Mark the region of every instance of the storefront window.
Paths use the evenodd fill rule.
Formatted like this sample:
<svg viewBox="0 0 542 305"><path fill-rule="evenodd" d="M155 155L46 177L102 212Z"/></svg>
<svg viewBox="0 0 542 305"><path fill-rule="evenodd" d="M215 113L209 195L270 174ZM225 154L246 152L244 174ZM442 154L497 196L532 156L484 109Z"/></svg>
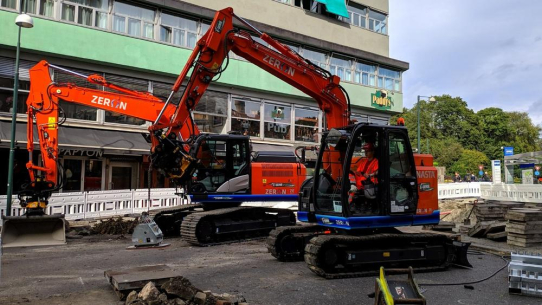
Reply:
<svg viewBox="0 0 542 305"><path fill-rule="evenodd" d="M81 191L81 176L82 164L83 160L69 159L64 159L64 179L65 183L63 187L63 192L77 192Z"/></svg>
<svg viewBox="0 0 542 305"><path fill-rule="evenodd" d="M286 106L270 104L265 104L264 111L264 137L269 138L279 139L290 140L291 114L291 106Z"/></svg>
<svg viewBox="0 0 542 305"><path fill-rule="evenodd" d="M231 130L240 132L241 134L253 136L260 137L260 110L261 104L260 102L246 101L239 99L234 99L232 105L232 111Z"/></svg>
<svg viewBox="0 0 542 305"><path fill-rule="evenodd" d="M227 114L228 94L214 91L207 91L202 97L194 110L194 119L199 129L204 132L221 133L225 132L224 128L227 120Z"/></svg>
<svg viewBox="0 0 542 305"><path fill-rule="evenodd" d="M102 161L94 160L85 160L85 168L84 187L84 191L98 191L102 189Z"/></svg>
<svg viewBox="0 0 542 305"><path fill-rule="evenodd" d="M316 110L312 110L299 108L295 108L295 141L312 142L318 142L318 124L319 126L318 111Z"/></svg>

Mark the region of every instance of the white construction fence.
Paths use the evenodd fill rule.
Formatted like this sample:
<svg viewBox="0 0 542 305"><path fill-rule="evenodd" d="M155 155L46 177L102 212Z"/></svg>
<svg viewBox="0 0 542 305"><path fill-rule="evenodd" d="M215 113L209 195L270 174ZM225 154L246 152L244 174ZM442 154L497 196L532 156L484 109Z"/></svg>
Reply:
<svg viewBox="0 0 542 305"><path fill-rule="evenodd" d="M488 185L483 185L481 188L481 198L488 200L513 201L517 202L536 203L542 203L542 185L538 184L490 184Z"/></svg>
<svg viewBox="0 0 542 305"><path fill-rule="evenodd" d="M175 193L175 189L167 189L151 189L151 202L148 201L148 189L130 190L117 190L65 193L57 193L53 194L49 201L46 214L64 214L66 219L70 220L95 218L138 213L148 210L177 206L188 203ZM20 206L19 201L15 195L13 198L11 212L11 216L22 216L26 210ZM4 195L0 197L0 213L6 216L7 200L7 196Z"/></svg>

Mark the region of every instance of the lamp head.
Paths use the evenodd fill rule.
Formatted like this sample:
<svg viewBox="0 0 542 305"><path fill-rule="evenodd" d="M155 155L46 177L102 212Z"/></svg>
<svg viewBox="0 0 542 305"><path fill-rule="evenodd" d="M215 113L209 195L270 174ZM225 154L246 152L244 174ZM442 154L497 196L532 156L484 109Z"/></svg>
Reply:
<svg viewBox="0 0 542 305"><path fill-rule="evenodd" d="M33 26L33 18L30 16L26 14L21 14L17 16L15 22L18 26L26 28L32 28Z"/></svg>
<svg viewBox="0 0 542 305"><path fill-rule="evenodd" d="M436 102L436 99L434 97L430 97L429 100L429 102Z"/></svg>

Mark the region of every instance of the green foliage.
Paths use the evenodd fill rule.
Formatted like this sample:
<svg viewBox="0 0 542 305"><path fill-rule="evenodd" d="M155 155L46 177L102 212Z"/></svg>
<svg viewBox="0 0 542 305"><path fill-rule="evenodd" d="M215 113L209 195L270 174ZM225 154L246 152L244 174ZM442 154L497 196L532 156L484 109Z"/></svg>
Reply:
<svg viewBox="0 0 542 305"><path fill-rule="evenodd" d="M513 146L516 153L542 150L542 141L539 137L542 128L533 124L527 113L523 112L506 112L499 108L491 107L480 110L476 113L468 107L467 102L458 97L448 95L435 96L435 103L424 100L419 100L419 112L421 152L433 154L435 162L442 166L446 166L448 175L458 170L463 176L467 172L478 171L478 164L489 166L489 160L498 160L503 158L502 146ZM417 148L418 114L418 102L410 109L404 108L402 114L392 117L392 122L396 121L398 117L404 117L412 146ZM429 150L426 142L429 138Z"/></svg>
<svg viewBox="0 0 542 305"><path fill-rule="evenodd" d="M473 172L477 175L479 165L484 165L485 168L490 164L490 160L488 158L484 153L474 150L464 149L460 157L450 168L451 172L458 172L462 174L467 173L473 173Z"/></svg>

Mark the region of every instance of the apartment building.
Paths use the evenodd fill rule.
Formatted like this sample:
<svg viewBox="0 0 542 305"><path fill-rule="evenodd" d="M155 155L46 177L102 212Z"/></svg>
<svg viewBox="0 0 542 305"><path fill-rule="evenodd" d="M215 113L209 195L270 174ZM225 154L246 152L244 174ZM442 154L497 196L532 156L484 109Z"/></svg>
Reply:
<svg viewBox="0 0 542 305"><path fill-rule="evenodd" d="M322 1L314 0L149 0L143 1L103 0L0 0L0 102L0 157L3 169L7 166L11 125L9 100L13 94L15 57L18 28L14 22L20 7L34 18L34 28L22 29L19 91L15 188L25 178L27 158L25 128L26 99L29 87L29 69L41 59L85 75L101 74L109 81L139 91L147 91L165 100L197 41L208 29L216 10L231 6L235 13L321 67L340 77L351 99L353 118L360 122L374 122L387 124L391 115L403 111L402 73L408 69L408 63L389 57L390 30L388 25L389 11L388 0L363 0L355 1L333 0ZM315 144L325 126L325 119L312 99L244 59L231 54L229 67L211 86L192 114L202 132L224 133L235 131L249 134L255 150L290 150L299 145ZM60 101L66 120L60 130L61 162L68 178L62 192L137 188L146 187L149 146L143 137L149 123L112 112ZM62 71L54 70L51 75L55 82L68 82L101 90L109 90ZM168 181L154 173L154 187L168 186ZM0 194L5 194L6 184L4 176L0 181ZM381 97L382 90L387 93L386 99ZM254 34L255 41L263 42Z"/></svg>

